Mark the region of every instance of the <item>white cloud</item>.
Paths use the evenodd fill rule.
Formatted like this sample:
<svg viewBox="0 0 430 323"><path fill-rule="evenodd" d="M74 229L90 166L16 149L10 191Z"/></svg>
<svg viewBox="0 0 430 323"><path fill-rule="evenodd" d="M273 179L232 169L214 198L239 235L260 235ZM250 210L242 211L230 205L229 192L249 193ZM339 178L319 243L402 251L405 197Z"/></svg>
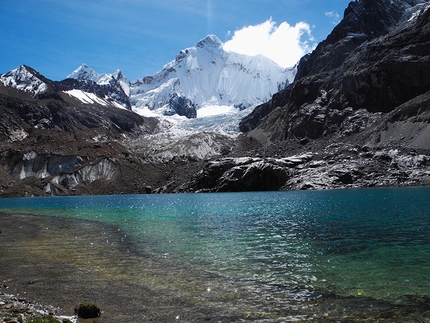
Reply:
<svg viewBox="0 0 430 323"><path fill-rule="evenodd" d="M311 28L306 22L299 22L294 26L289 25L286 21L279 25L271 19L270 19L261 24L253 26L247 26L234 32L232 39L225 42L224 47L227 50L253 56L261 54L273 60L283 67L289 67L295 65L303 55L310 52L316 45L311 33ZM230 32L227 34L230 36Z"/></svg>
<svg viewBox="0 0 430 323"><path fill-rule="evenodd" d="M332 23L336 25L340 22L340 15L335 11L329 11L331 12L327 12L326 11L325 16L328 17L332 19Z"/></svg>

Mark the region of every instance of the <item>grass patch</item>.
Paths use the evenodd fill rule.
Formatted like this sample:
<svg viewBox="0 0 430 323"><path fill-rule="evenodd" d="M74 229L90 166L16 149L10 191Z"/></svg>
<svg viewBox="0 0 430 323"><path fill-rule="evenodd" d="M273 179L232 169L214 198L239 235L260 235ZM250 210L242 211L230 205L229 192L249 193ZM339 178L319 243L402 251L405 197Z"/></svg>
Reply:
<svg viewBox="0 0 430 323"><path fill-rule="evenodd" d="M58 320L51 316L44 316L43 318L39 318L28 321L28 323L60 323L62 322Z"/></svg>

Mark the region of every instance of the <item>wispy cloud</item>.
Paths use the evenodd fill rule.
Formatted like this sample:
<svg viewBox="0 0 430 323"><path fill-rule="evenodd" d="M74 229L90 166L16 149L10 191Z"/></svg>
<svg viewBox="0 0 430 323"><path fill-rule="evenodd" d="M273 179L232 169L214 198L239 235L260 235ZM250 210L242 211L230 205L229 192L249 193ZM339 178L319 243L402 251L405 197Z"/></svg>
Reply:
<svg viewBox="0 0 430 323"><path fill-rule="evenodd" d="M325 16L331 18L331 20L332 24L336 25L340 22L341 18L339 14L335 11L331 11L329 12L325 12Z"/></svg>
<svg viewBox="0 0 430 323"><path fill-rule="evenodd" d="M223 45L226 50L248 55L254 55L261 54L271 59L283 67L290 67L297 63L301 57L312 50L316 45L311 33L311 27L306 22L299 22L294 26L289 25L286 21L278 25L271 18L263 23L253 26L247 26L234 32L232 38Z"/></svg>

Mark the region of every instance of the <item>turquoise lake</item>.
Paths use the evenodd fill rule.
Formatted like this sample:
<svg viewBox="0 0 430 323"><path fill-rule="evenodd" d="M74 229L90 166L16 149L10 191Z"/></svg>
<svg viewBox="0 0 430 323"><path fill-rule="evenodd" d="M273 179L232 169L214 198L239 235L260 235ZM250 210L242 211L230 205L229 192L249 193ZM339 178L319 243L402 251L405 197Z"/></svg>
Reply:
<svg viewBox="0 0 430 323"><path fill-rule="evenodd" d="M351 302L379 304L394 317L408 317L399 306L415 309L413 317L425 316L430 292L430 187L316 191L157 195L131 195L0 199L0 207L4 214L0 216L10 220L16 215L21 222L30 217L35 223L45 222L33 242L35 249L43 241L47 254L61 251L50 251L48 236L42 239L43 232L51 229L49 238L56 247L66 242L69 236L81 241L72 248L96 250L91 256L96 271L113 271L109 274L99 274L106 280L105 284L120 278L123 285L136 281L136 285L157 291L162 281L139 280L139 274L145 275L144 261L151 261L151 276L173 275L165 283L172 290L178 290L174 297L188 299L195 293L203 293L201 303L210 302L210 294L218 312L228 313L214 321L221 321L230 314L242 320L269 322L286 322L293 318L308 319L314 315L331 316L329 309L320 309L335 299L340 305L331 312L336 320L360 314L347 312L344 307L353 306ZM188 316L190 323L194 305L188 305L187 314L163 313L164 322L171 315L172 322ZM368 317L377 317L380 311L368 312ZM235 297L233 292L226 292L230 287L242 296ZM111 314L107 313L105 321L115 321ZM91 264L81 266L91 274ZM200 301L196 300L192 303L199 309ZM6 266L0 274L8 275ZM93 234L86 233L85 224ZM56 236L61 230L63 238ZM223 305L230 307L223 312ZM70 284L65 277L64 285ZM178 275L175 283L175 271Z"/></svg>

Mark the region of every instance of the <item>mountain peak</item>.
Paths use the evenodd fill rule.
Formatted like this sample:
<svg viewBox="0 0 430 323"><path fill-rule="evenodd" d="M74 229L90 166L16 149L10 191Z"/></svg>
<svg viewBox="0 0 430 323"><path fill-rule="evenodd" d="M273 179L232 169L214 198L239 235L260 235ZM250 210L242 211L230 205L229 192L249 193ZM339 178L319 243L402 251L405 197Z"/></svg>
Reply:
<svg viewBox="0 0 430 323"><path fill-rule="evenodd" d="M242 110L269 100L272 95L289 84L294 78L296 69L284 69L263 55L257 56L251 56L225 51L222 43L216 35L209 35L198 42L196 46L181 50L174 60L164 66L162 70L152 76L146 77L131 84L131 103L137 113L147 113L146 109L152 110L151 115L154 113L167 116L182 113L184 107L193 108L199 112L193 111L185 116L192 118L221 115L226 107L231 108L230 112ZM234 107L239 107L235 111Z"/></svg>
<svg viewBox="0 0 430 323"><path fill-rule="evenodd" d="M121 71L122 70L117 69L112 75L113 78L117 80L125 78L125 77Z"/></svg>
<svg viewBox="0 0 430 323"><path fill-rule="evenodd" d="M0 76L0 82L7 87L11 87L31 93L35 96L41 93L46 91L48 88L48 84L52 82L46 78L32 68L26 65L20 65L19 67L5 74Z"/></svg>
<svg viewBox="0 0 430 323"><path fill-rule="evenodd" d="M201 48L209 46L214 47L220 47L222 46L222 42L221 41L216 35L210 34L203 39L198 42L196 46L197 47Z"/></svg>
<svg viewBox="0 0 430 323"><path fill-rule="evenodd" d="M43 76L38 72L31 67L27 65L20 65L20 66L10 71L6 74L4 75L30 75L38 78L42 78Z"/></svg>
<svg viewBox="0 0 430 323"><path fill-rule="evenodd" d="M96 72L86 64L84 62L83 64L70 74L66 78L71 78L79 80L89 80L96 81L100 78L100 74Z"/></svg>

